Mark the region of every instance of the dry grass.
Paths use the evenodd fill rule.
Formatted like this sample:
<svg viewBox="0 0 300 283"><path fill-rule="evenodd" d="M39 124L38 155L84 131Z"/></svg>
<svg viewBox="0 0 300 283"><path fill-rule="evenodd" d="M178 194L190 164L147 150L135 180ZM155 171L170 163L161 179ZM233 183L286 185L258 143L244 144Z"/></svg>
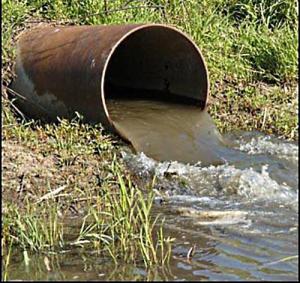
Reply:
<svg viewBox="0 0 300 283"><path fill-rule="evenodd" d="M122 164L120 148L124 144L119 138L105 132L100 125L92 126L81 122L80 117L72 121L63 120L56 124L45 124L24 117L12 102L15 97L8 98L8 86L14 77L15 41L21 32L41 22L53 24L101 24L139 22L157 22L171 24L191 35L203 52L207 62L212 86L209 111L222 132L234 130L258 130L292 140L298 140L297 54L298 44L297 25L293 22L296 14L293 1L278 1L279 6L270 5L258 14L257 1L245 0L241 6L235 1L125 1L107 1L24 1L4 0L3 4L2 39L2 157L3 235L2 244L4 273L3 280L10 277L5 271L9 265L13 251L20 248L24 253L24 261L28 262L27 250L42 248L46 251L58 249L73 242L89 248L97 248L116 261L121 259L146 265L166 263L170 252L170 240L160 229L158 236L153 226L155 222L151 217L152 194L145 188L140 189L130 182L134 179ZM80 225L72 232L73 240L66 238L67 220L69 216L78 217ZM136 244L127 248L129 241ZM107 221L107 226L103 225L103 221Z"/></svg>

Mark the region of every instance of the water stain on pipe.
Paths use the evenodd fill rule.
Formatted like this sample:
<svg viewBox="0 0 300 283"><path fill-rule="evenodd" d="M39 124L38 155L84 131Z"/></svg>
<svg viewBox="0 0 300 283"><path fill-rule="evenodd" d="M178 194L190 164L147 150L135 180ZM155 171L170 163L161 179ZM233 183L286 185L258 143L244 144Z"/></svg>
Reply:
<svg viewBox="0 0 300 283"><path fill-rule="evenodd" d="M218 164L223 162L220 149L223 145L222 139L213 122L205 110L209 87L208 72L199 48L185 35L177 29L165 25L151 24L130 25L52 27L48 26L35 28L21 36L17 47L16 78L11 88L26 98L19 101L20 108L29 116L53 121L58 117L73 118L76 111L82 114L87 122L96 123L100 122L107 128L117 133L132 144L137 152L143 152L157 160L176 160L189 163L201 162L206 165L211 164Z"/></svg>

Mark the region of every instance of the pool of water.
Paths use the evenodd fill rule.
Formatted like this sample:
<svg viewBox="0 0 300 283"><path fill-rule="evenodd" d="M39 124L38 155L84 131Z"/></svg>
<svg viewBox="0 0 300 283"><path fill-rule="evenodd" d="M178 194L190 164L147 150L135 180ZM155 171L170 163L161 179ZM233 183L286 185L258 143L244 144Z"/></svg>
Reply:
<svg viewBox="0 0 300 283"><path fill-rule="evenodd" d="M174 278L189 280L205 279L210 280L298 280L298 145L258 133L240 133L225 136L231 145L227 150L236 152L225 164L214 166L188 165L177 162L156 162L143 154L135 155L124 153L128 166L145 178L157 175L156 193L156 212L163 214L166 218L165 227L171 235L177 238L173 253L172 263ZM188 252L192 247L194 251L193 259L187 259Z"/></svg>
<svg viewBox="0 0 300 283"><path fill-rule="evenodd" d="M298 280L298 144L255 132L233 133L221 136L208 113L196 107L162 102L125 100L108 100L109 111L117 129L131 142L137 153L133 153L129 148L125 147L122 152L124 162L128 169L136 176L141 188L155 178L154 190L156 195L153 210L153 216L160 214L164 219L165 235L176 239L173 245L171 260L168 266L152 268L148 270L141 266L122 264L115 266L110 258L103 258L93 251L75 248L51 255L30 254L30 263L26 266L22 254L13 254L8 272L10 280L250 280Z"/></svg>
<svg viewBox="0 0 300 283"><path fill-rule="evenodd" d="M133 154L127 149L123 151L123 157L128 168L140 177L141 182L147 182L156 176L155 190L156 194L153 215L159 214L165 218L165 234L175 238L170 264L164 268L158 267L147 270L141 266L123 265L115 266L110 258L100 257L97 253L76 248L53 255L30 254L30 265L25 265L22 254L12 255L13 260L8 271L10 280L181 280L298 280L298 144L257 133L238 133L225 136L229 143L228 150L237 152L242 158L232 158L224 164L205 166L198 164L190 165L178 162L156 161L143 154Z"/></svg>

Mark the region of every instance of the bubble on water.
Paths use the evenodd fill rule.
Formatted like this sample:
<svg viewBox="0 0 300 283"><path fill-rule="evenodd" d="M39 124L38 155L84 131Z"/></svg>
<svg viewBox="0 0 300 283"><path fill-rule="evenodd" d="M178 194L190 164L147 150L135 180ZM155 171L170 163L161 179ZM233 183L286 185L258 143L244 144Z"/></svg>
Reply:
<svg viewBox="0 0 300 283"><path fill-rule="evenodd" d="M144 176L156 176L162 195L179 200L185 198L181 195L187 195L186 199L195 200L193 197L224 198L233 197L239 197L240 201L269 201L287 204L294 208L297 208L298 191L285 184L280 184L271 178L268 172L268 164L262 165L259 173L251 168L239 169L232 165L225 164L225 165L202 167L198 165L190 165L177 162L157 162L142 153L137 155L128 154L125 159L132 170Z"/></svg>
<svg viewBox="0 0 300 283"><path fill-rule="evenodd" d="M256 199L288 201L294 201L297 196L297 192L294 192L290 186L284 185L279 185L275 180L271 179L267 171L267 165L262 166L261 173L255 171L251 168L242 170L231 167L224 168L224 170L219 176L219 182L221 186L225 192L234 192L238 195L248 199Z"/></svg>
<svg viewBox="0 0 300 283"><path fill-rule="evenodd" d="M129 168L133 169L135 173L142 176L143 175L148 175L154 173L155 168L157 164L157 162L152 159L148 157L143 153L140 153L136 155L133 154L125 151L122 151L121 153L124 160Z"/></svg>
<svg viewBox="0 0 300 283"><path fill-rule="evenodd" d="M244 140L243 137L240 140L238 149L245 152L249 154L260 154L265 153L276 156L279 158L291 159L297 161L298 161L298 146L294 144L278 140L273 139L269 136L255 136L257 137L252 137L250 141Z"/></svg>

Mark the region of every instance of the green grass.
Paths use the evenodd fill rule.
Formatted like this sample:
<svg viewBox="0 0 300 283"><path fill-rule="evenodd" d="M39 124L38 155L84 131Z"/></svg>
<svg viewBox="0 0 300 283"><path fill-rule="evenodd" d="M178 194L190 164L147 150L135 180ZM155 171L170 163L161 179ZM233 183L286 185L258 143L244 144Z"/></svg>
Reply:
<svg viewBox="0 0 300 283"><path fill-rule="evenodd" d="M130 175L123 166L119 150L123 143L115 137L105 134L101 125L91 125L83 123L80 116L70 121L61 119L55 124L43 124L38 121L30 120L19 122L17 116L13 114L7 104L2 112L3 130L3 157L5 161L2 183L3 211L2 242L4 274L2 279L9 279L8 267L12 257L12 252L18 250L23 253L24 262L30 264L30 253L34 252L43 254L58 253L66 249L80 247L88 251L97 251L99 255L108 258L117 265L121 262L148 267L167 265L170 258L172 239L164 234L161 218L152 218L151 211L154 196L151 188L140 189L132 183ZM70 229L70 217L76 217L77 226Z"/></svg>
<svg viewBox="0 0 300 283"><path fill-rule="evenodd" d="M216 1L182 1L178 0L168 1L131 1L125 6L125 1L39 1L19 1L5 0L3 6L4 47L7 47L8 38L13 30L12 26L17 27L30 15L50 20L69 21L79 24L101 24L143 22L155 22L171 24L183 30L193 38L203 51L210 70L213 81L228 77L251 81L259 80L283 83L297 80L297 57L298 37L296 1L291 0L285 1L277 1L273 0L263 1L248 0L238 1L232 0ZM11 58L4 52L4 59Z"/></svg>
<svg viewBox="0 0 300 283"><path fill-rule="evenodd" d="M220 83L216 83L212 88L213 93L210 100L209 111L214 118L217 125L222 132L226 132L243 130L248 131L255 131L259 130L267 134L275 134L280 137L291 140L298 140L298 99L295 87L288 89L275 85L271 86L264 83L243 85L245 84L236 85L231 83L224 84Z"/></svg>
<svg viewBox="0 0 300 283"><path fill-rule="evenodd" d="M48 124L23 118L7 95L7 87L14 76L15 44L17 35L40 21L50 21L60 24L73 24L160 23L173 25L188 34L201 49L207 63L211 82L209 112L222 132L237 130L256 130L293 140L298 140L298 102L296 87L298 80L298 45L297 2L292 0L267 0L263 1L249 0L214 0L210 1L180 0L109 1L99 0L71 1L55 0L2 0L2 137L4 158L2 191L4 208L2 249L4 272L10 264L13 250L19 249L24 252L24 261L28 262L28 251L41 250L45 253L62 249L70 245L81 245L87 249L95 249L116 261L138 262L146 266L166 264L169 260L171 239L165 236L162 225L155 226L158 220L151 217L153 194L148 188L137 188L122 163L120 148L123 144L119 138L105 132L101 125L83 124L80 116L71 121L62 120L55 124ZM73 238L69 240L67 218L75 213L81 222L72 232ZM8 279L10 274L4 273L3 279ZM58 194L50 195L58 189L62 189Z"/></svg>
<svg viewBox="0 0 300 283"><path fill-rule="evenodd" d="M298 81L297 48L298 50L297 2L292 0L284 1L267 0L263 1L249 0L238 1L234 0L215 1L182 1L178 0L168 1L161 0L153 1L67 1L19 1L5 0L3 4L3 44L3 71L9 75L4 76L4 82L9 81L14 54L12 35L16 34L21 28L30 27L30 23L25 24L25 19L46 20L78 24L144 23L148 22L172 24L192 37L201 49L207 63L212 87L211 94L214 99L214 106L210 108L210 113L214 119L218 120L220 112L225 119L224 123L218 123L218 127L223 133L238 128L230 123L233 119L246 130L254 129L265 132L279 135L288 139L298 139L298 125L297 114L297 98L295 87ZM268 94L267 102L273 106L270 122L260 120L265 110L264 105L257 107L256 98L265 95L264 91L259 93L254 89L259 89L262 83L267 90ZM244 116L237 111L227 111L223 104L224 93L219 97L220 93L224 90L225 84L225 89L236 94L233 102L236 108L241 108L247 112L247 121L245 126ZM249 85L253 85L251 100L244 104L245 90ZM287 100L293 107L291 111L285 112ZM283 98L278 99L278 91ZM274 115L276 123L271 123Z"/></svg>
<svg viewBox="0 0 300 283"><path fill-rule="evenodd" d="M285 25L287 25L293 28L297 25L297 2L293 0L266 0L262 1L256 0L228 0L223 2L223 6L221 10L223 14L228 16L238 25L246 21L250 21L254 22L258 25L266 25L269 29L279 28Z"/></svg>
<svg viewBox="0 0 300 283"><path fill-rule="evenodd" d="M64 236L64 229L68 229L63 219L68 217L62 204L67 202L55 203L56 196L41 198L35 202L27 198L23 211L14 204L5 205L2 227L3 231L2 248L4 248L4 258L9 262L11 246L19 246L28 257L27 251L33 251L41 253L55 252L72 247L81 247L91 250L97 251L99 255L110 257L117 265L120 261L124 263L144 264L147 268L157 264L165 265L168 261L170 256L172 239L164 236L162 225L157 230L154 225L158 222L159 216L152 220L151 211L153 200L153 192L151 191L146 195L131 183L129 178L123 179L119 170L119 166L115 164L111 168L114 175L118 179L101 186L98 192L85 190L80 199L85 199L87 204L86 210L80 217L81 224L71 230L73 241ZM65 198L74 203L77 199L69 193Z"/></svg>

